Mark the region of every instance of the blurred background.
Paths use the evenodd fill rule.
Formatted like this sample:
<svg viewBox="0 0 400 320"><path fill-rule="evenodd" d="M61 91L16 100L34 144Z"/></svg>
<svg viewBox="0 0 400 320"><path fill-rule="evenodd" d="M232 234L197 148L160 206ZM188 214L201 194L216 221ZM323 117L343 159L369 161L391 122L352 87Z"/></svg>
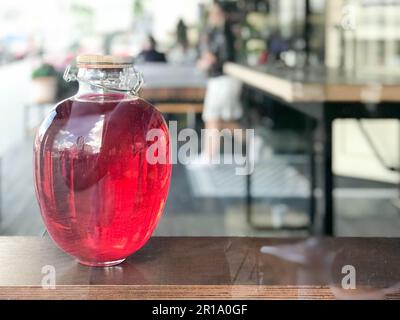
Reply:
<svg viewBox="0 0 400 320"><path fill-rule="evenodd" d="M138 69L143 72L146 84L142 92L144 97L159 106L167 120L177 120L179 130L190 126L199 132L204 126L202 115L208 75L199 65L204 49L204 36L207 32L212 1L202 0L99 0L95 1L85 0L2 0L0 10L0 235L40 235L45 231L34 194L32 171L32 145L34 132L53 104L76 93L77 83L64 83L62 74L78 53L110 54L136 57ZM310 227L310 199L309 130L316 127L304 115L244 84L241 95L244 113L240 121L243 126L254 129L259 142L256 147L257 163L250 192L252 199L249 204L245 177L235 175L229 166L214 167L177 164L173 166L173 174L168 201L156 234L168 236L256 236L291 236L308 235ZM322 70L337 70L363 78L364 104L372 106L378 101L383 79L391 85L400 84L400 0L334 0L238 0L221 2L233 36L234 63L256 71L285 69L296 75L312 69L310 79L318 84L320 73L325 81L328 76ZM363 120L362 125L355 119L335 120L333 127L333 167L335 176L335 234L342 236L400 236L399 195L400 127L397 119ZM159 97L177 94L172 104ZM250 205L253 217L250 224L247 215ZM318 189L311 191L318 197Z"/></svg>

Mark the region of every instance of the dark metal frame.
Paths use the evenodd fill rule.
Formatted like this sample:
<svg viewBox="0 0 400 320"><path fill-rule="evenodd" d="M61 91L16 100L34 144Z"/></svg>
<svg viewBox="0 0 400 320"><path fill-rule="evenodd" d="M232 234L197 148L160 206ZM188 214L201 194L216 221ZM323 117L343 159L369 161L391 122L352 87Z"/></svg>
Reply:
<svg viewBox="0 0 400 320"><path fill-rule="evenodd" d="M267 96L274 99L287 106L300 112L308 117L307 131L310 138L309 151L308 149L310 164L310 220L311 224L310 229L311 233L330 235L335 235L334 203L333 192L335 183L332 168L332 126L335 119L353 118L354 119L400 119L400 106L398 102L382 102L372 105L359 102L351 102L341 101L318 103L289 103L279 98L263 92ZM246 197L247 213L247 221L251 224L252 203L251 188L251 174L247 178L247 193ZM317 209L315 198L315 187L319 184L322 190L322 201ZM313 130L312 121L316 121L317 125L316 130L318 134L317 136ZM258 89L252 88L251 90L259 91Z"/></svg>

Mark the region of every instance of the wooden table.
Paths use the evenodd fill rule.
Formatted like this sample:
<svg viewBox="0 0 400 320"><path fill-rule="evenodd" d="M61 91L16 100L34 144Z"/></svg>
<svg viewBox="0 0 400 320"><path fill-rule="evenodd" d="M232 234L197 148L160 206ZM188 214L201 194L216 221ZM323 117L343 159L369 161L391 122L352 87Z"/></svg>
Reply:
<svg viewBox="0 0 400 320"><path fill-rule="evenodd" d="M207 78L205 74L197 69L195 66L179 66L171 64L161 63L146 63L137 67L143 75L145 83L140 93L141 97L154 104L158 110L164 113L181 114L186 114L187 122L187 126L193 128L196 126L196 114L202 113L205 94Z"/></svg>
<svg viewBox="0 0 400 320"><path fill-rule="evenodd" d="M176 102L203 102L207 78L205 74L198 70L197 70L195 66L180 66L162 63L148 63L137 66L138 70L142 73L145 81L143 88L140 95L147 100L154 103Z"/></svg>
<svg viewBox="0 0 400 320"><path fill-rule="evenodd" d="M250 67L234 63L225 63L224 68L225 73L242 81L251 88L261 92L270 98L298 111L312 119L317 121L317 129L310 132L310 149L311 171L310 187L311 195L311 222L314 222L316 207L314 199L314 192L317 182L322 191L322 204L319 208L317 217L321 217L313 231L327 235L334 235L334 206L333 195L334 183L332 167L332 124L335 119L346 118L392 118L396 119L400 118L400 76L395 74L368 73L360 69L348 72L336 69L309 67L298 69L281 66ZM317 155L322 166L321 175L315 175L314 160ZM248 176L248 190L251 183L251 176ZM251 196L248 191L248 204L251 202ZM248 205L248 216L251 212L251 205ZM316 176L320 177L316 182Z"/></svg>
<svg viewBox="0 0 400 320"><path fill-rule="evenodd" d="M28 237L0 237L0 299L7 299L323 299L346 298L400 298L400 239L380 238L328 238L292 239L248 238L192 237L153 237L146 246L118 266L106 268L91 268L77 264L74 260L55 247L50 238ZM340 287L344 276L342 269L347 265L355 266L356 274L356 289L345 290ZM55 289L41 287L44 275L52 266L56 272L56 284ZM268 246L262 250L270 253L260 253L262 246Z"/></svg>

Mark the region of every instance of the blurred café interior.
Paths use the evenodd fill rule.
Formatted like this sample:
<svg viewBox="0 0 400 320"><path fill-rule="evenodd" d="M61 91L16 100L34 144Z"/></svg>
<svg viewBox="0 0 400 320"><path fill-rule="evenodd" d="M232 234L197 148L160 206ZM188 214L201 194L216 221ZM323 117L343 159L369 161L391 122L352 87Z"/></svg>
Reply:
<svg viewBox="0 0 400 320"><path fill-rule="evenodd" d="M176 120L178 133L189 127L199 133L205 128L246 128L254 130L254 169L251 174L237 175L233 164L209 164L201 149L193 161L173 164L170 190L163 216L155 232L159 236L257 236L292 237L315 235L400 237L400 70L400 0L268 0L168 0L62 0L52 1L2 0L0 16L0 235L42 235L45 231L34 193L32 170L32 145L35 130L55 103L74 94L77 89L76 84L63 81L63 72L78 54L103 54L134 57L135 65L146 81L139 95L154 104L164 115L167 122ZM224 96L219 88L228 96L227 104L236 106L222 110L223 118L215 117L211 106ZM227 152L221 146L216 152Z"/></svg>

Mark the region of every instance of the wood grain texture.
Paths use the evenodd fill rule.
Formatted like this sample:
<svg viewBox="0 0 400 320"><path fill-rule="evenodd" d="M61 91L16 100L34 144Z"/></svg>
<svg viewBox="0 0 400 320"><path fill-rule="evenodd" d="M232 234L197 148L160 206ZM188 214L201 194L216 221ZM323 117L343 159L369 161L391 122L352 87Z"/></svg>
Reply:
<svg viewBox="0 0 400 320"><path fill-rule="evenodd" d="M398 268L400 261L400 239L378 238L350 238L296 239L193 237L153 237L147 245L118 266L109 268L91 268L77 264L74 260L55 247L50 239L31 237L0 237L0 299L7 299L323 299L348 298L399 299L400 272ZM341 290L342 270L343 265L354 265L357 273L357 288L353 290ZM42 288L42 268L47 265L54 266L56 273L56 289ZM276 250L274 254L266 254L259 251L264 246L268 246L266 250Z"/></svg>

